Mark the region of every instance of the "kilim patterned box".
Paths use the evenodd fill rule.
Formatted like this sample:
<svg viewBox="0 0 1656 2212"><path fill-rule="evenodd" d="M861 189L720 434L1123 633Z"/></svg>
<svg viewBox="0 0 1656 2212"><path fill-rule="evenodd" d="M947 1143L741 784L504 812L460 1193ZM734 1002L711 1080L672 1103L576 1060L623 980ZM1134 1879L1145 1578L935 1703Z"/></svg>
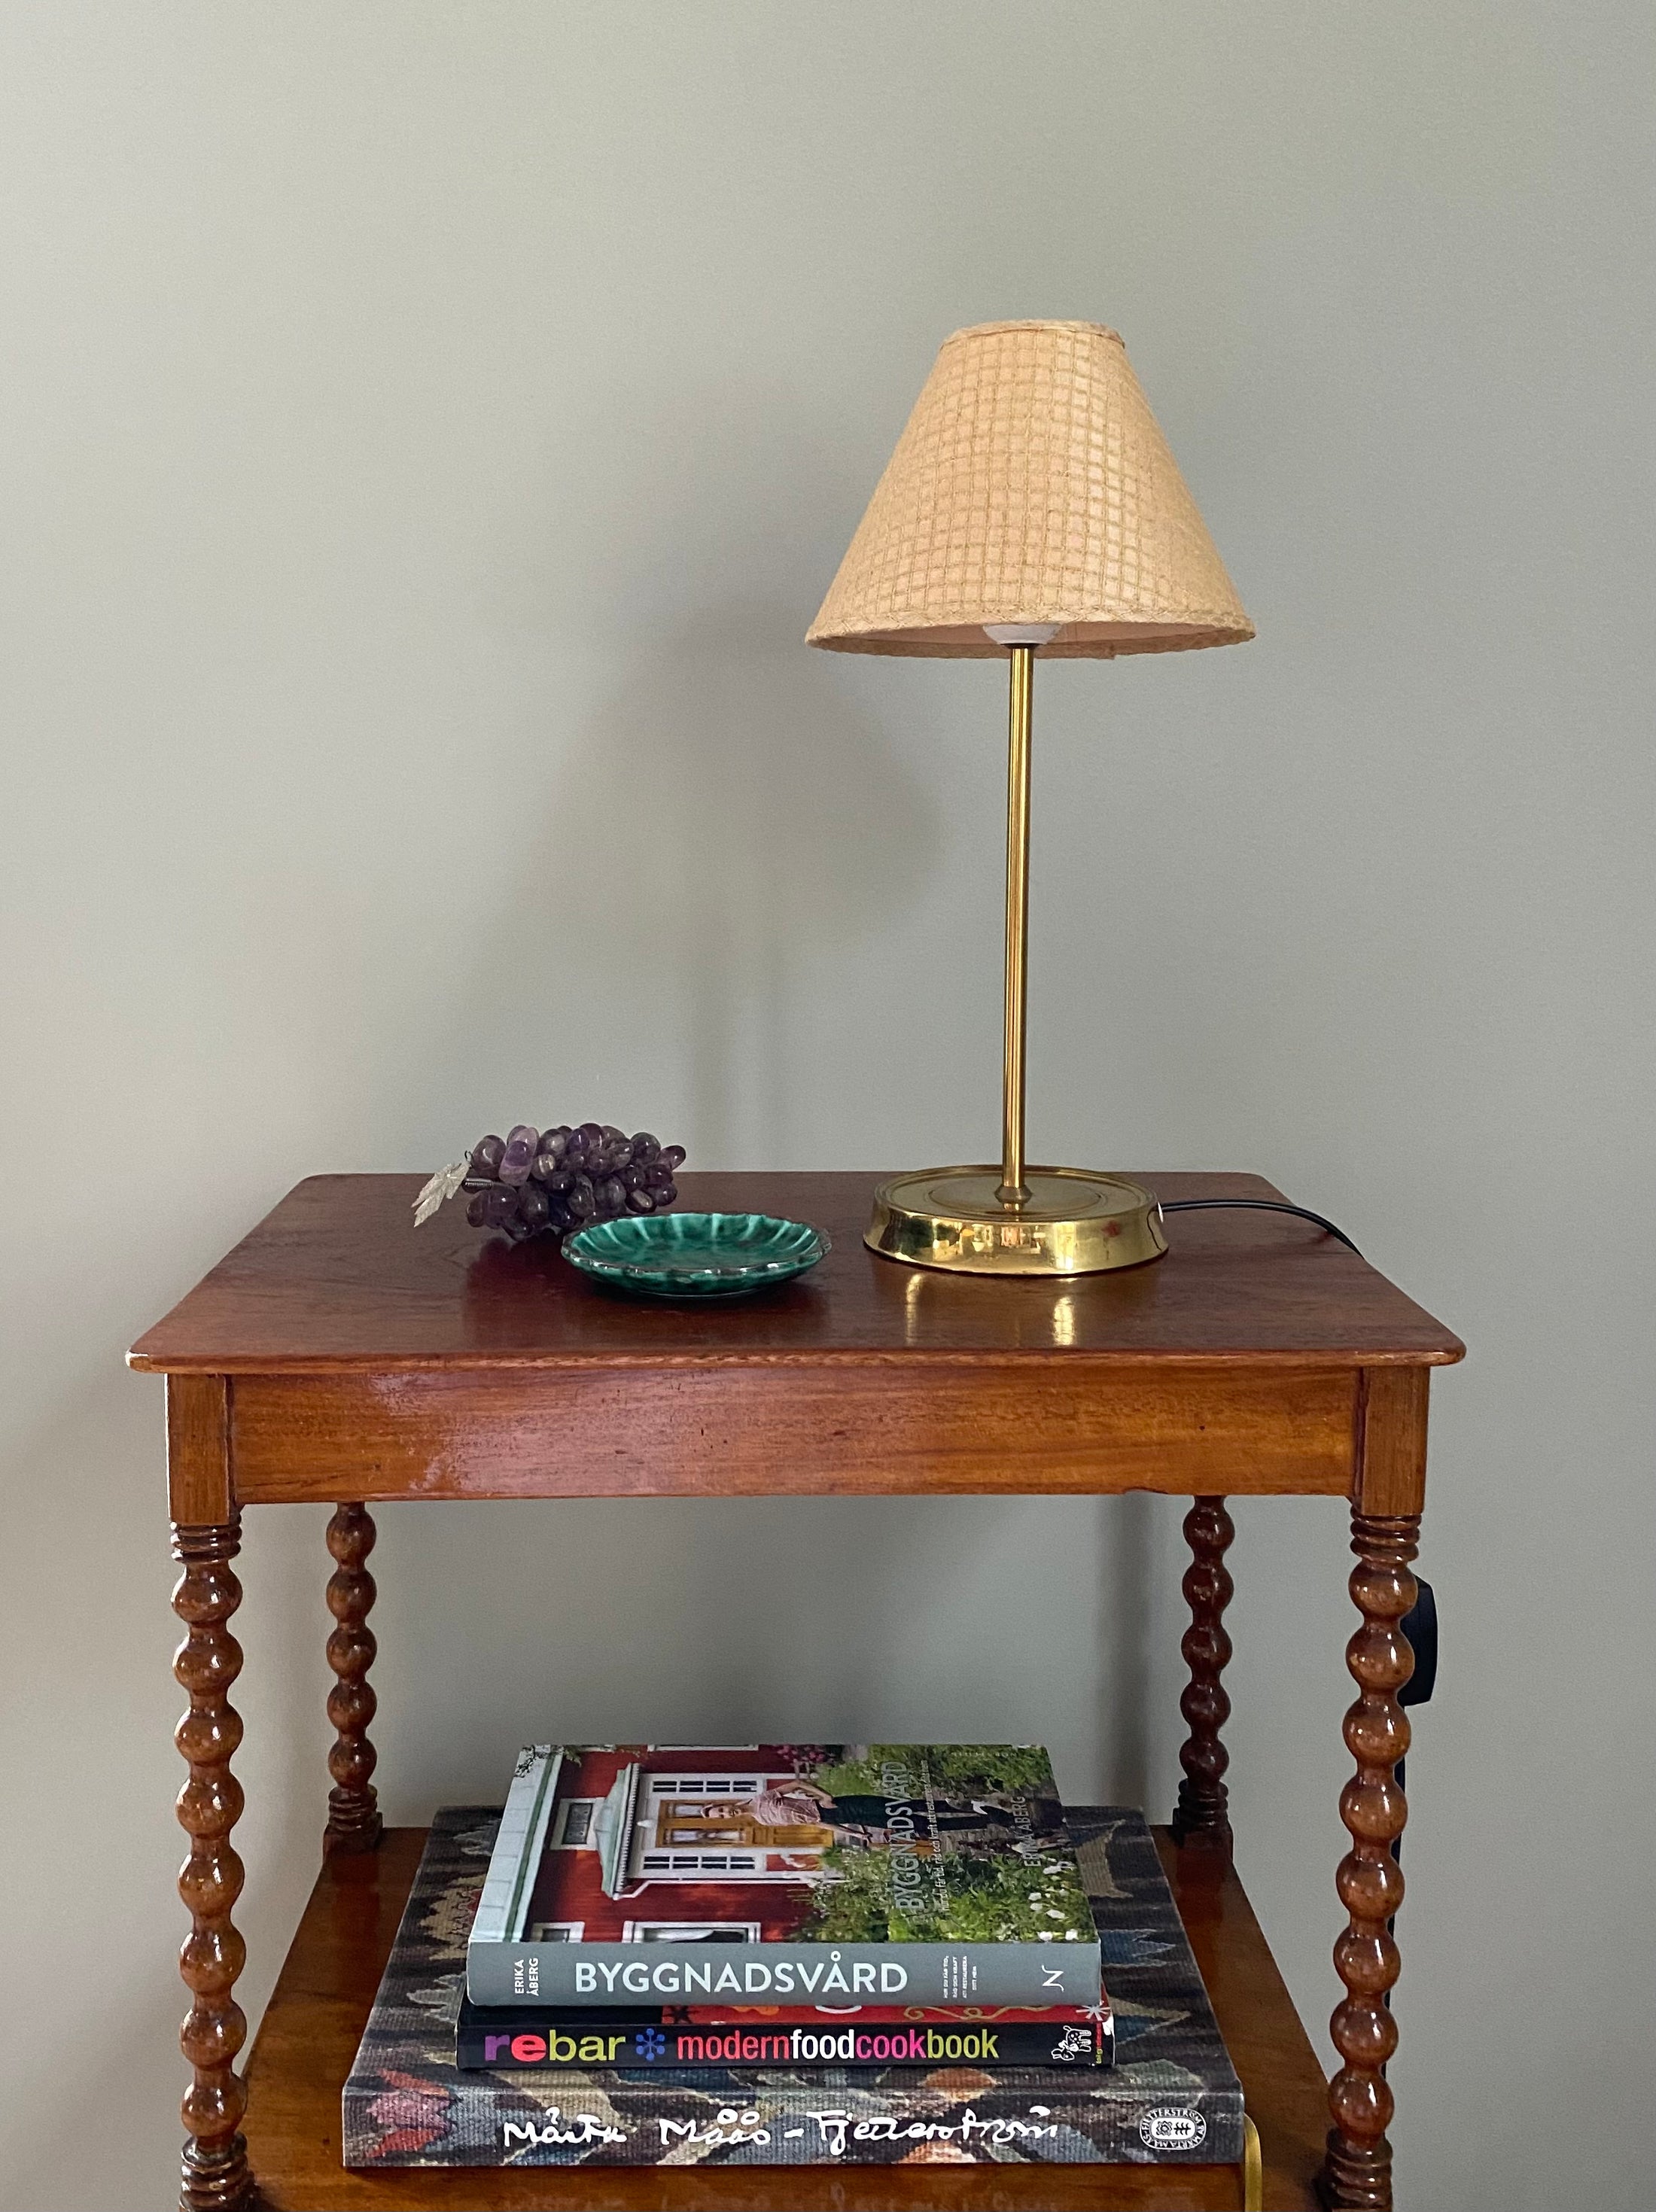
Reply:
<svg viewBox="0 0 1656 2212"><path fill-rule="evenodd" d="M454 2026L465 1982L466 1942L499 1818L496 1808L454 1808L438 1813L374 2009L343 2095L344 2157L350 2166L959 2162L1237 2162L1242 2155L1242 2097L1142 1816L1131 1809L1070 1808L1065 1815L1102 1942L1105 1984L1115 2017L1117 2065L1101 2074L981 2065L890 2070L605 2068L460 2072L454 2064Z"/></svg>

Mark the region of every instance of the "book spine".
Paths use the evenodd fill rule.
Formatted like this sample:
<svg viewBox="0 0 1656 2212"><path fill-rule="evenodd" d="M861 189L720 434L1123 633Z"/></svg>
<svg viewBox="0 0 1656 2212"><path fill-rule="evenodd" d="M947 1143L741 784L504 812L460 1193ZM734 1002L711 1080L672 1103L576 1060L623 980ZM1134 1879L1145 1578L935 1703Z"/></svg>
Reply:
<svg viewBox="0 0 1656 2212"><path fill-rule="evenodd" d="M594 2008L648 2001L814 2002L821 2004L898 2002L916 2005L1098 2006L1102 1991L1098 1944L993 1943L741 1943L683 1942L649 1948L627 1942L515 1943L480 1940L474 1935L467 1951L466 1993L474 2005L539 2004Z"/></svg>
<svg viewBox="0 0 1656 2212"><path fill-rule="evenodd" d="M1242 2101L1239 2090L1123 2082L1123 2076L1044 2069L988 2072L969 2094L950 2094L919 2070L865 2079L769 2075L738 2086L726 2070L686 2071L630 2079L624 2105L612 2094L613 2077L520 2076L507 2087L489 2073L456 2076L439 2123L387 2131L377 2087L347 2083L343 2100L343 2160L347 2166L590 2166L753 2163L780 2166L878 2163L953 2151L975 2162L1231 2164L1242 2156ZM1149 2125L1172 2098L1184 2124L1176 2141Z"/></svg>
<svg viewBox="0 0 1656 2212"><path fill-rule="evenodd" d="M1113 2063L1113 2037L1107 2021L1065 2025L1002 2021L894 2024L868 2027L825 2022L810 2027L759 2021L742 2024L624 2027L612 2024L584 2025L574 2012L560 2022L538 2014L514 2028L462 2021L456 2033L456 2063L464 2069L544 2071L604 2065L624 2067L747 2066L874 2069L973 2064L1055 2067L1085 2069Z"/></svg>
<svg viewBox="0 0 1656 2212"><path fill-rule="evenodd" d="M521 1928L527 1887L539 1860L553 1809L563 1756L561 1746L526 1746L521 1753L496 1834L473 1924L473 1936L496 1942L508 1940Z"/></svg>

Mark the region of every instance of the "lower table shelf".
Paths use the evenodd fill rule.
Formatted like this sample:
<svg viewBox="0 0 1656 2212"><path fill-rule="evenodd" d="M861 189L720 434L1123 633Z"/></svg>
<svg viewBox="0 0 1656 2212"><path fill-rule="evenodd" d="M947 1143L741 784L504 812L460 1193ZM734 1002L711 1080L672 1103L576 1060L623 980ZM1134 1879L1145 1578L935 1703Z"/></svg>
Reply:
<svg viewBox="0 0 1656 2212"><path fill-rule="evenodd" d="M527 2169L437 2168L355 2172L339 2165L340 2097L424 1844L423 1830L393 1829L374 1853L338 1856L324 1864L247 2065L251 2102L245 2127L261 2205L278 2212L1115 2212L1116 2207L1184 2212L1241 2205L1239 2166L986 2165L926 2167ZM1326 2122L1326 2081L1236 1875L1208 1854L1176 1849L1164 1830L1155 1839L1263 2145L1266 2212L1312 2212Z"/></svg>

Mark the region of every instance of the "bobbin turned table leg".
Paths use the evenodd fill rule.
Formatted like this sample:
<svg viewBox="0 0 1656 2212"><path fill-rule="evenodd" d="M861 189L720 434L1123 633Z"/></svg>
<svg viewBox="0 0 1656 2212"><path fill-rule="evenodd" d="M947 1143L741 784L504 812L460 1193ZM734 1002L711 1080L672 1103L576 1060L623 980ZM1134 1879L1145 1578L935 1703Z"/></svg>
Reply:
<svg viewBox="0 0 1656 2212"><path fill-rule="evenodd" d="M1363 1622L1347 1646L1347 1663L1361 1692L1345 1717L1344 1736L1357 1768L1341 1796L1341 1814L1353 1843L1337 1872L1337 1887L1350 1919L1334 1951L1334 1962L1348 1994L1331 2016L1330 2032L1343 2063L1329 2087L1331 2127L1320 2185L1326 2204L1371 2212L1391 2212L1392 2150L1385 2133L1395 2104L1383 2069L1397 2047L1397 2030L1385 1996L1398 1978L1401 1958L1388 1926L1403 1900L1403 1879L1391 1848L1405 1826L1407 1807L1394 1770L1409 1744L1409 1726L1397 1696L1413 1672L1413 1655L1398 1624L1415 1602L1417 1584L1409 1565L1416 1554L1420 1516L1373 1516L1354 1511L1352 1547L1359 1559L1349 1586Z"/></svg>
<svg viewBox="0 0 1656 2212"><path fill-rule="evenodd" d="M327 1700L327 1714L338 1734L327 1760L332 1780L323 1854L371 1850L379 1844L383 1825L371 1778L378 1757L367 1732L377 1708L377 1698L367 1678L378 1647L366 1620L378 1592L365 1564L377 1538L374 1521L362 1503L341 1503L327 1524L326 1542L337 1566L327 1584L327 1604L337 1625L328 1638L327 1656L337 1680Z"/></svg>
<svg viewBox="0 0 1656 2212"><path fill-rule="evenodd" d="M1181 1584L1192 1619L1180 1645L1190 1674L1179 1705L1190 1732L1179 1754L1184 1772L1171 1831L1179 1844L1200 1844L1230 1856L1233 1841L1224 1775L1230 1759L1220 1734L1232 1708L1221 1677L1232 1655L1232 1643L1223 1626L1223 1614L1233 1593L1233 1583L1223 1560L1235 1532L1222 1497L1197 1497L1182 1526L1193 1558Z"/></svg>
<svg viewBox="0 0 1656 2212"><path fill-rule="evenodd" d="M245 1961L245 1945L230 1917L245 1875L228 1836L244 1805L241 1788L228 1769L243 1727L227 1694L242 1667L242 1651L227 1625L241 1601L240 1585L228 1563L240 1549L239 1515L218 1525L173 1524L173 1553L185 1570L171 1601L188 1632L174 1658L174 1674L191 1701L174 1738L189 1766L189 1778L177 1802L178 1818L191 1838L190 1854L179 1878L179 1891L192 1916L192 1931L180 1953L180 1972L194 1998L180 2039L194 2075L181 2107L189 2137L183 2152L180 2212L240 2212L252 2203L253 2185L240 2126L247 2094L233 2063L247 2034L245 2018L231 1993Z"/></svg>

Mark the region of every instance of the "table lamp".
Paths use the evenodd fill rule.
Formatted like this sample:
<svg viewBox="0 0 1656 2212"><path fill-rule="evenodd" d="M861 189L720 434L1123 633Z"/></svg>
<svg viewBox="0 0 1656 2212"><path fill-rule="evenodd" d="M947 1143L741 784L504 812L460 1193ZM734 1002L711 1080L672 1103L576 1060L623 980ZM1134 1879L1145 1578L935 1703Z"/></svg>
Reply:
<svg viewBox="0 0 1656 2212"><path fill-rule="evenodd" d="M1095 324L1014 320L961 330L946 341L809 633L809 644L839 651L927 657L1009 658L1010 687L1002 1156L999 1165L956 1166L905 1174L880 1186L866 1242L880 1254L922 1266L993 1274L1072 1275L1150 1261L1166 1249L1154 1194L1121 1176L1026 1164L1025 1152L1026 981L1032 678L1035 655L1099 658L1241 642L1255 635L1115 332Z"/></svg>

